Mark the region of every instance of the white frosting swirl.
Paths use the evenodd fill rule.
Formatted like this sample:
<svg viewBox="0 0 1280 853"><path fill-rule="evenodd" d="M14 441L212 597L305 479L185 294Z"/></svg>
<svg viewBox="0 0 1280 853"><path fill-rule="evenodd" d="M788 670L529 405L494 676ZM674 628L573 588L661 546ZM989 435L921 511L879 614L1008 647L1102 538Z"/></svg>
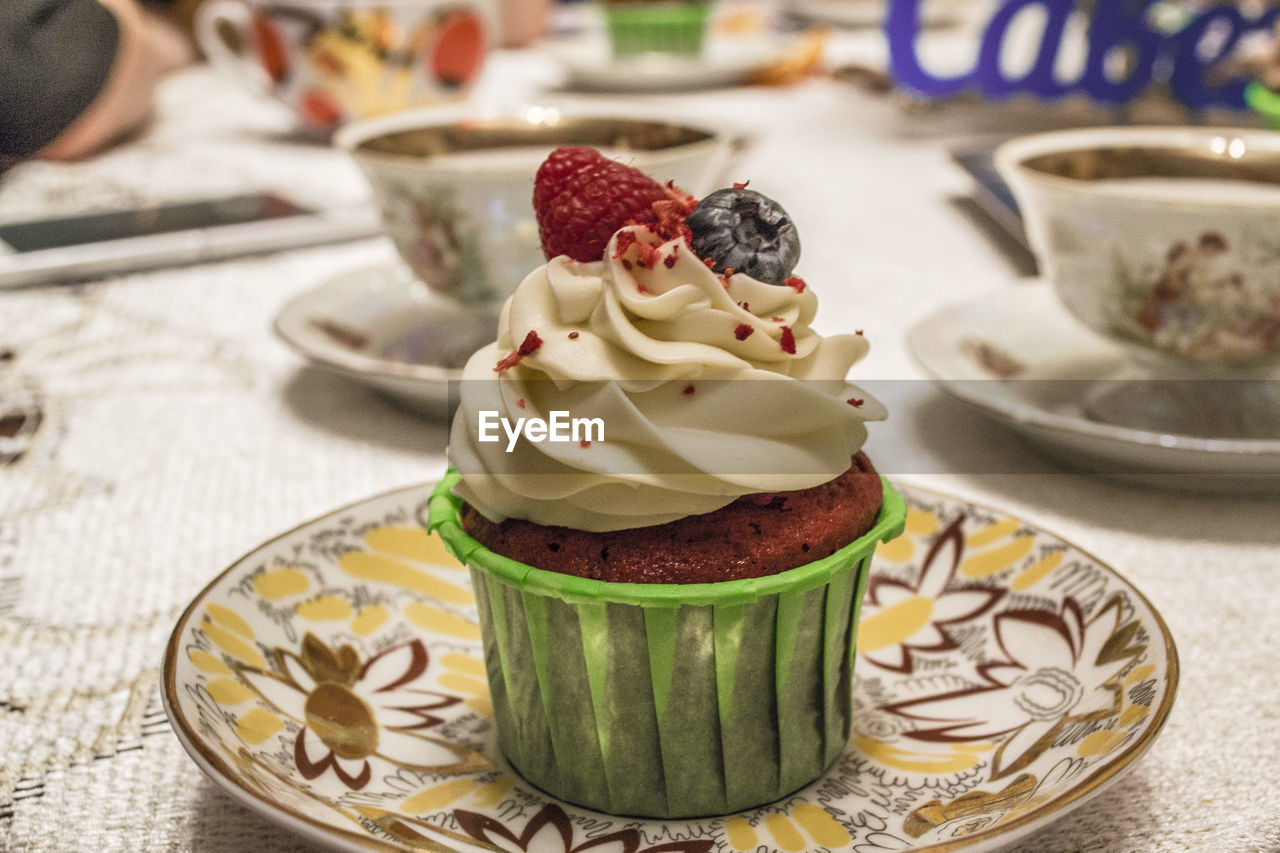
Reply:
<svg viewBox="0 0 1280 853"><path fill-rule="evenodd" d="M881 405L844 380L850 368L869 348L862 335L821 337L809 328L818 304L808 288L767 285L740 273L724 279L707 268L682 239L663 244L641 225L615 233L602 262L581 263L559 256L530 274L502 308L497 341L474 354L465 368L459 409L452 426L449 457L462 476L456 493L495 522L512 517L596 532L657 524L716 510L744 494L809 488L827 482L845 471L866 438L865 421L886 417ZM480 411L499 411L504 419L549 418L553 409L604 420L605 438L592 444L519 441L509 453L505 434L500 442L478 441ZM542 344L498 373L494 366L519 348L532 331Z"/></svg>

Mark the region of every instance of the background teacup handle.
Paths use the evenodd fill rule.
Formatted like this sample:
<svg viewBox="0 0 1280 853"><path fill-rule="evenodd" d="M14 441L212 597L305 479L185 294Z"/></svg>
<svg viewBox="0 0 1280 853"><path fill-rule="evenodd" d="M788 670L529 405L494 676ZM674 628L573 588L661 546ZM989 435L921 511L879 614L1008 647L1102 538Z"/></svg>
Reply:
<svg viewBox="0 0 1280 853"><path fill-rule="evenodd" d="M252 12L246 0L207 0L198 7L193 23L193 30L197 43L211 64L223 72L238 78L254 89L265 92L270 89L270 80L264 69L247 53L254 41ZM229 25L236 32L240 47L239 52L230 47L219 29L221 24Z"/></svg>

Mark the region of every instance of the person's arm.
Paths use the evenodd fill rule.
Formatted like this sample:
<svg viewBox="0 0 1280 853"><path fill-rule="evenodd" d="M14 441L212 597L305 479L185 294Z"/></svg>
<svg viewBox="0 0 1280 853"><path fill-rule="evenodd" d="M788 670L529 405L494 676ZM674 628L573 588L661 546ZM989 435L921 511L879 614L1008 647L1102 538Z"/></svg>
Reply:
<svg viewBox="0 0 1280 853"><path fill-rule="evenodd" d="M90 154L140 124L150 112L154 87L164 73L190 59L190 49L173 29L143 12L133 0L3 0L0 4L0 159L14 160L37 156L53 159L74 159Z"/></svg>
<svg viewBox="0 0 1280 853"><path fill-rule="evenodd" d="M98 95L109 74L119 44L120 28L115 15L97 0L8 0L0 4L0 159L19 160L33 155L51 143L81 115Z"/></svg>

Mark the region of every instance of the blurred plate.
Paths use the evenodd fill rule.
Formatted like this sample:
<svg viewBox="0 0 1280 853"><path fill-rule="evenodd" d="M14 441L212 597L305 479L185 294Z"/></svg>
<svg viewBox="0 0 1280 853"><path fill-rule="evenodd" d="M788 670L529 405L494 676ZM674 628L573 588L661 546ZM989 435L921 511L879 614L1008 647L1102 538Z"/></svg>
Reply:
<svg viewBox="0 0 1280 853"><path fill-rule="evenodd" d="M548 42L545 47L564 67L569 87L598 91L666 92L725 87L747 83L753 75L784 58L795 45L795 37L767 33L742 36L709 34L703 54L698 57L685 57L656 53L618 59L613 56L607 39L598 34Z"/></svg>
<svg viewBox="0 0 1280 853"><path fill-rule="evenodd" d="M309 361L376 388L415 411L440 420L450 415L449 380L458 380L469 355L494 339L497 313L488 309L464 306L434 294L403 265L397 262L337 274L319 286L290 300L274 321L277 335Z"/></svg>
<svg viewBox="0 0 1280 853"><path fill-rule="evenodd" d="M858 631L853 734L844 753L822 778L776 803L727 817L663 821L601 815L549 797L514 774L498 750L471 576L419 522L433 488L423 485L373 497L310 521L254 549L213 580L180 616L164 654L162 694L174 731L191 757L218 786L244 806L309 840L340 851L683 853L822 850L992 853L1082 805L1120 778L1153 743L1172 707L1180 673L1173 638L1152 603L1110 566L1027 520L931 491L903 488L909 507L905 534L877 549ZM1092 840L1085 820L1076 829L1080 844Z"/></svg>
<svg viewBox="0 0 1280 853"><path fill-rule="evenodd" d="M944 391L1009 425L1049 455L1069 465L1137 483L1178 488L1189 487L1218 492L1280 492L1280 440L1205 438L1127 428L1087 418L1084 398L1102 382L1132 379L1127 352L1090 332L1066 313L1047 284L1029 284L1008 288L946 308L910 329L906 342L914 358Z"/></svg>
<svg viewBox="0 0 1280 853"><path fill-rule="evenodd" d="M864 28L881 26L887 11L888 0L785 0L783 7L786 12L805 21L849 28ZM928 0L922 5L921 16L924 26L940 26L956 22L960 19L959 0Z"/></svg>

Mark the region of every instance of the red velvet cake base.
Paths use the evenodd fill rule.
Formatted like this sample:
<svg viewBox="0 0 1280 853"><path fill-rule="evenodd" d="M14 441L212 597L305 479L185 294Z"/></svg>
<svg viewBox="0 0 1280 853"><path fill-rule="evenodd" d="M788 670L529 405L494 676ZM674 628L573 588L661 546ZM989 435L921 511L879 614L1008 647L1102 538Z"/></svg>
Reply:
<svg viewBox="0 0 1280 853"><path fill-rule="evenodd" d="M867 457L859 452L849 470L830 482L806 490L747 495L716 511L660 525L597 533L512 519L494 524L468 505L462 507L461 520L465 532L492 551L536 568L613 582L662 583L702 583L771 575L826 557L858 538L873 525L882 504L882 483Z"/></svg>

